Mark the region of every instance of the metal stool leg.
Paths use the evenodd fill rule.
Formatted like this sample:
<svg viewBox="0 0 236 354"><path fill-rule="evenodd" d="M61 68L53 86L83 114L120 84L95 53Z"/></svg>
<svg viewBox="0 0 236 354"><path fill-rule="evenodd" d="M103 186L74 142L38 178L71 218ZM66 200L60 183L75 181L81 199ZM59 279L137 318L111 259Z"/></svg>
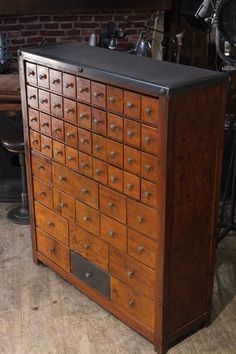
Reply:
<svg viewBox="0 0 236 354"><path fill-rule="evenodd" d="M26 225L30 223L29 216L28 202L28 198L26 182L25 163L25 159L24 154L19 154L19 158L21 169L22 192L21 195L21 205L9 211L7 215L8 220L12 222L17 224Z"/></svg>

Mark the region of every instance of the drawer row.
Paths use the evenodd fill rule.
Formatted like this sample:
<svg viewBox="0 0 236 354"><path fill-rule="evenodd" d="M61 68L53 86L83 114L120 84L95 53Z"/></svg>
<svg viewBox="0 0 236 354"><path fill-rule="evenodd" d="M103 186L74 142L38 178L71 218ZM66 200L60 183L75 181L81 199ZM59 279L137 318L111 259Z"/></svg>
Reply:
<svg viewBox="0 0 236 354"><path fill-rule="evenodd" d="M70 98L79 100L86 103L121 114L124 114L135 119L141 119L146 122L156 125L159 125L159 99L151 97L134 92L122 89L80 77L79 77L42 66L28 63L26 65L26 82L30 85L34 85ZM31 90L28 93L28 99L32 94L35 95L35 91Z"/></svg>
<svg viewBox="0 0 236 354"><path fill-rule="evenodd" d="M75 148L68 145L67 138L65 144L33 130L30 131L30 143L31 149L40 152L45 156L49 158L52 158L61 163L66 165L71 168L77 170L81 173L90 177L93 177L93 165L92 161L97 161L96 165L98 170L95 179L106 181L107 170L107 166L116 167L117 177L119 176L119 169L124 169L128 172L131 172L153 182L159 182L160 167L159 169L160 160L157 157L122 144L93 133L92 134L85 130L79 128L78 134L81 138L79 140L79 151Z"/></svg>
<svg viewBox="0 0 236 354"><path fill-rule="evenodd" d="M155 242L149 238L136 231L132 230L126 226L106 215L105 215L74 198L60 191L48 184L35 177L34 176L33 183L35 200L45 206L57 212L59 216L46 209L46 220L41 220L40 227L50 234L53 235L65 244L68 244L68 221L60 218L62 217L74 222L86 231L94 235L99 237L107 243L124 252L128 252L133 257L150 267L155 267L155 253L156 249ZM49 223L53 221L53 225Z"/></svg>
<svg viewBox="0 0 236 354"><path fill-rule="evenodd" d="M98 110L89 108L87 110L87 106L83 105L83 113L80 114L77 122L64 122L63 120L53 117L46 113L43 113L31 108L28 109L29 122L29 126L33 129L63 141L66 140L72 147L80 147L81 144L84 149L89 149L89 145L91 138L91 130L95 133L103 134L113 139L149 153L157 155L160 155L160 136L158 128L151 127L111 113L106 114L105 112L101 115ZM79 129L74 125L75 124L79 124Z"/></svg>
<svg viewBox="0 0 236 354"><path fill-rule="evenodd" d="M133 260L129 263L129 258L127 255L123 260L123 270L119 276L119 277L116 276L117 270L115 266L111 271L111 275L95 265L76 252L67 248L55 240L39 229L36 230L37 244L37 249L42 254L66 271L71 273L87 285L108 299L116 306L124 310L136 319L152 329L154 328L154 318L155 308L153 300L154 290L154 280L153 273L148 273L148 280L146 280L144 285L143 282L138 283L137 279L141 276L146 276L145 269L134 267ZM136 285L135 283L142 284L148 288L150 288L149 297L143 294L143 291L140 291L141 285L139 285L137 290L135 289ZM117 255L111 251L111 264L113 265L121 253ZM129 268L136 272L133 276L129 277L127 271Z"/></svg>
<svg viewBox="0 0 236 354"><path fill-rule="evenodd" d="M95 220L99 219L97 210L106 215L140 232L148 236L153 239L157 239L158 235L158 227L159 215L156 210L149 207L139 202L133 200L120 193L101 185L54 162L51 165L47 160L46 164L40 156L32 156L32 167L34 176L42 178L47 182L46 184L42 181L38 182L35 195L37 199L44 203L48 203L48 207L52 205L52 188L49 183L52 183L55 188L66 193L70 196L87 205L86 213L91 207L91 216L87 221L81 220L82 223L88 227L96 228L96 224ZM65 209L64 203L71 206L68 198L67 202L63 203L61 209ZM94 219L90 220L92 215L94 215ZM63 214L67 210L61 210Z"/></svg>

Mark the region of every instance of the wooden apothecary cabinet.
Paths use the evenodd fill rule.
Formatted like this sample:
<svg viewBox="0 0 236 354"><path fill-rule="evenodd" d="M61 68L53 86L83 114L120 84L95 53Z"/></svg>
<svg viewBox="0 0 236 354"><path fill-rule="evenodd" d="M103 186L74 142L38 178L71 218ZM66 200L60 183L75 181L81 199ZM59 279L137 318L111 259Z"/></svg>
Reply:
<svg viewBox="0 0 236 354"><path fill-rule="evenodd" d="M152 342L159 353L164 353L175 340L209 322L211 304L216 236L216 222L218 199L225 101L225 75L205 70L167 63L73 43L52 45L44 47L25 50L19 54L28 181L32 231L33 257L35 262L40 261L51 268L102 306Z"/></svg>

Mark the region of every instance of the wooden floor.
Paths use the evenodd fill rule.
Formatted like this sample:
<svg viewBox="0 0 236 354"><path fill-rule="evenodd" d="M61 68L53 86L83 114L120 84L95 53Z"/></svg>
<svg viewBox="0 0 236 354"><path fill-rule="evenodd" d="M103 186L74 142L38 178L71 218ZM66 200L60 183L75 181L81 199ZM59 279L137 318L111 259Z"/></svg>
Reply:
<svg viewBox="0 0 236 354"><path fill-rule="evenodd" d="M11 205L5 204L0 204L0 354L119 354L154 354L153 345L112 316L51 271L42 265L37 266L32 263L29 227L10 224L6 221L5 214ZM168 354L227 354L236 354L236 235L225 238L218 248L213 303L213 322L210 327L201 330L169 350Z"/></svg>

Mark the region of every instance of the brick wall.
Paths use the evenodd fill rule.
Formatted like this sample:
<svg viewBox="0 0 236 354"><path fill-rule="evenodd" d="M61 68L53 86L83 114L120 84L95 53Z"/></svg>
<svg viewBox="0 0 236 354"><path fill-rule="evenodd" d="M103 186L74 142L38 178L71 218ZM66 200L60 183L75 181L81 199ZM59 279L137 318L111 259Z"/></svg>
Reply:
<svg viewBox="0 0 236 354"><path fill-rule="evenodd" d="M108 22L115 21L120 27L125 28L127 34L126 38L119 42L119 45L123 48L129 48L137 39L142 26L153 24L152 20L154 13L153 11L149 11L145 12L133 12L93 13L53 14L18 16L0 16L0 30L6 35L8 42L8 48L11 60L17 60L17 50L23 48L31 46L37 46L44 40L51 42L69 41L88 42L89 35L94 32L98 34L103 30ZM127 25L124 21L124 16L129 15L129 20L135 23L135 25Z"/></svg>

